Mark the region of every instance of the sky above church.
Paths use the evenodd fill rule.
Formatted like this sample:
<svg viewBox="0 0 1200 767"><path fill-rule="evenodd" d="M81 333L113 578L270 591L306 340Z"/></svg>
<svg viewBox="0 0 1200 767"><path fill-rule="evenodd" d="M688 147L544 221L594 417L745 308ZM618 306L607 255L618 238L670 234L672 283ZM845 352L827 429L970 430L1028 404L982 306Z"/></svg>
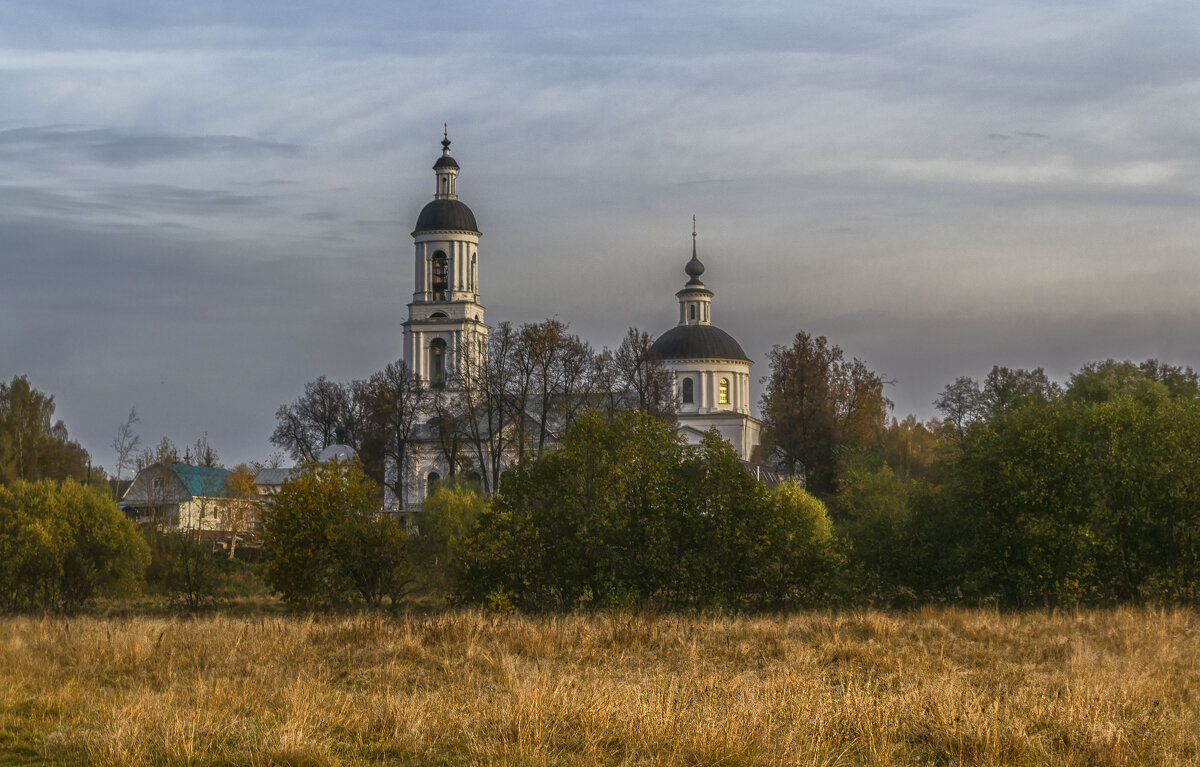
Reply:
<svg viewBox="0 0 1200 767"><path fill-rule="evenodd" d="M630 324L657 334L673 326L695 214L715 322L736 337L766 376L765 353L802 330L826 337L889 378L897 415L931 416L938 391L958 375L984 376L992 365L1038 367L1060 380L1090 359L1151 357L1200 367L1200 132L1200 5L1181 2L723 2L483 3L213 1L194 3L0 0L0 378L22 374L57 399L58 415L100 464L112 468L111 437L134 404L145 444L167 435L182 447L205 433L227 462L268 458L275 410L320 375L342 380L367 376L401 355L401 326L413 288L411 226L435 188L431 169L446 122L461 171L458 192L480 221L480 288L490 324L557 317L596 346L614 346Z"/></svg>

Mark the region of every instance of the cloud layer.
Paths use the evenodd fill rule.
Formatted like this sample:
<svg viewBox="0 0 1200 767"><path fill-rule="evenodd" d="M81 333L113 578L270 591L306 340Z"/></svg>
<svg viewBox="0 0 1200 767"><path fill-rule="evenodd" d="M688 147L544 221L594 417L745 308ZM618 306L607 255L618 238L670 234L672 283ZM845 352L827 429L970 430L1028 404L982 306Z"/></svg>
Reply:
<svg viewBox="0 0 1200 767"><path fill-rule="evenodd" d="M1198 365L1197 242L1200 9L1184 3L971 3L926 1L896 9L886 3L607 3L598 5L445 3L433 8L386 2L324 4L206 2L179 9L148 2L0 4L0 375L23 374L57 398L61 416L101 463L112 463L106 444L132 404L137 404L146 442L165 434L183 444L206 432L228 461L266 457L274 410L314 378L364 376L397 357L412 275L409 229L432 188L431 164L446 121L462 171L459 190L483 228L481 279L490 322L560 316L597 345L614 344L630 323L659 333L671 325L695 213L717 321L757 359L801 329L821 333L894 379L897 410L929 416L939 388L959 374L983 375L992 364L1046 367L1061 376L1094 357L1155 357Z"/></svg>

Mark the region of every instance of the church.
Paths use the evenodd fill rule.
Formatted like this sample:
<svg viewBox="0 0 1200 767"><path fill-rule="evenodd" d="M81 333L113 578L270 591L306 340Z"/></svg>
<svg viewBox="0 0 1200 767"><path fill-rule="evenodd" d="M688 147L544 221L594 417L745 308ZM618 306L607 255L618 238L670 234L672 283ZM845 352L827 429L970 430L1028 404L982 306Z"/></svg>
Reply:
<svg viewBox="0 0 1200 767"><path fill-rule="evenodd" d="M420 210L412 235L414 247L414 292L403 327L403 359L411 371L433 390L451 385L456 371L479 368L487 353L489 327L485 321L478 276L480 231L472 210L459 199L457 184L460 167L450 153L450 140L444 135L441 154L434 163L435 197ZM749 382L752 362L732 336L712 323L712 292L700 279L706 269L696 254L696 228L693 224L691 257L683 268L689 281L674 295L678 304L678 324L656 338L649 355L661 363L672 375L678 428L689 443L697 444L708 429L716 428L743 461L749 461L760 440L761 422L751 415ZM434 484L451 473L441 450L417 450L408 468L403 499L389 498L386 504L396 510L415 510Z"/></svg>

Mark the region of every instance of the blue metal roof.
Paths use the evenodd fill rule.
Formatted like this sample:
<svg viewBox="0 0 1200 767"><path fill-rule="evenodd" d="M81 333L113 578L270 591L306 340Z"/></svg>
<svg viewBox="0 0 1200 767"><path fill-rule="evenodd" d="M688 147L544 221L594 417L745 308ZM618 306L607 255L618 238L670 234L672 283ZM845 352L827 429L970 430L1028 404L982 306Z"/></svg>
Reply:
<svg viewBox="0 0 1200 767"><path fill-rule="evenodd" d="M170 468L184 485L188 493L194 497L228 497L227 480L231 472L225 468L196 466L184 464L172 464Z"/></svg>

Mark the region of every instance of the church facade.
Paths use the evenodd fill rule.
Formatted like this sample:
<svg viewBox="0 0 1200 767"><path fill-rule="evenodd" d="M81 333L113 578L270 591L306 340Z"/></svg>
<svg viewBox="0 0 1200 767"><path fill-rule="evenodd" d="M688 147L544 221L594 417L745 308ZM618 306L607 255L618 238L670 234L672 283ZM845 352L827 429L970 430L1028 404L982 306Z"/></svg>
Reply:
<svg viewBox="0 0 1200 767"><path fill-rule="evenodd" d="M403 359L411 371L429 388L440 391L453 386L458 374L480 366L486 358L489 328L485 321L478 275L480 231L472 210L458 198L457 183L460 167L451 155L449 137L443 137L441 155L433 165L436 181L434 199L421 209L412 234L414 249L414 290L403 327ZM650 352L673 376L679 430L690 443L698 443L706 430L716 428L744 461L748 461L759 442L761 423L751 415L749 387L751 361L734 338L711 323L712 292L700 280L705 268L696 256L696 234L694 230L692 255L684 270L689 280L677 294L678 324L657 338ZM424 421L425 440L419 440L407 465L403 498L389 497L385 503L394 510L416 510L438 480L451 474L429 418Z"/></svg>

